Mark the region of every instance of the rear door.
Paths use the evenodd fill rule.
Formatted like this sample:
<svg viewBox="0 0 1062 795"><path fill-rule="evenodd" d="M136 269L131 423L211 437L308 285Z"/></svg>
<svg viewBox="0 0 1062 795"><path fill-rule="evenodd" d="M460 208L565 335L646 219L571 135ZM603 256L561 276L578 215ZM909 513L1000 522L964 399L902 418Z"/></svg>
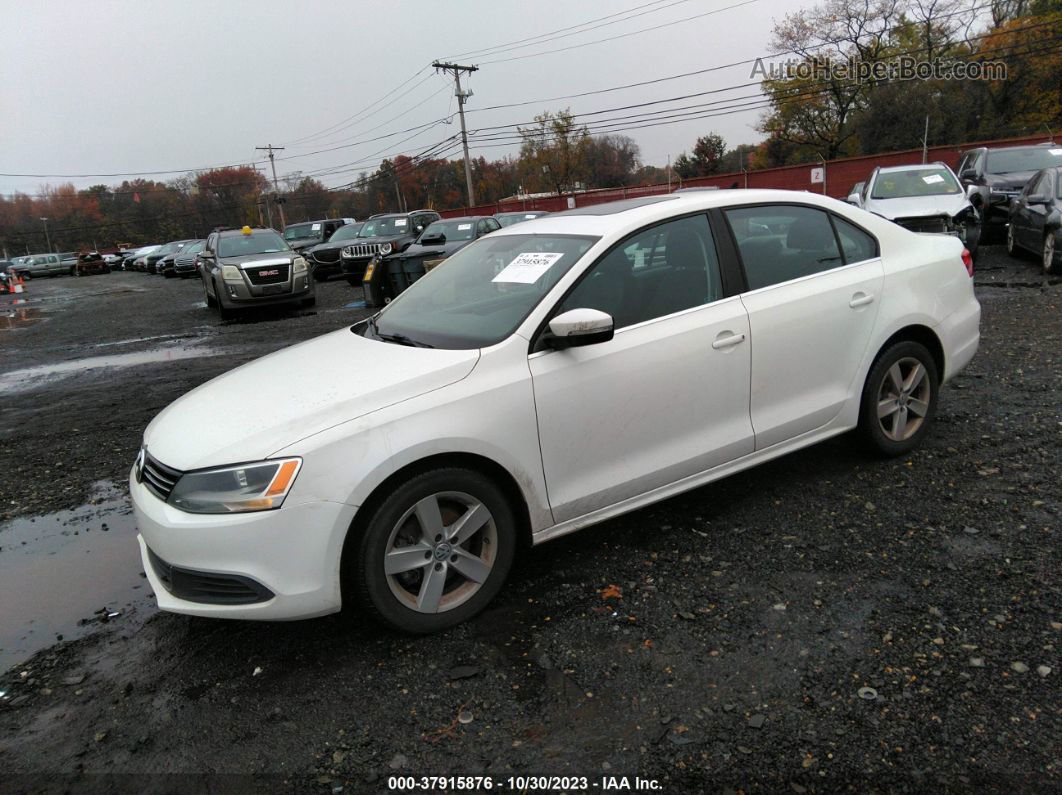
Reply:
<svg viewBox="0 0 1062 795"><path fill-rule="evenodd" d="M742 299L749 316L752 346L750 411L757 451L818 429L836 417L856 387L855 379L866 352L879 307L884 275L876 239L857 226L817 208L794 204L740 206L723 211L735 242L748 285Z"/></svg>

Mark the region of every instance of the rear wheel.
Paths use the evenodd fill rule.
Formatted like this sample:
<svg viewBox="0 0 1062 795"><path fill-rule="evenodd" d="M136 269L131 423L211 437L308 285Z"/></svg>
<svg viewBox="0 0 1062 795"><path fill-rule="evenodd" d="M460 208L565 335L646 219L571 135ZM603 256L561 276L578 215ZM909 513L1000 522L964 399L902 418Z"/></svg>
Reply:
<svg viewBox="0 0 1062 795"><path fill-rule="evenodd" d="M914 449L921 441L935 416L938 388L940 379L935 361L925 346L913 341L902 341L892 345L881 353L870 370L862 394L860 422L858 432L864 443L873 451L886 456L902 455Z"/></svg>
<svg viewBox="0 0 1062 795"><path fill-rule="evenodd" d="M1022 253L1016 241L1013 221L1007 226L1006 243L1006 247L1008 254L1014 257L1021 257Z"/></svg>
<svg viewBox="0 0 1062 795"><path fill-rule="evenodd" d="M1058 252L1056 249L1054 232L1049 232L1045 234L1042 251L1042 263L1045 274L1055 274L1062 273L1062 266L1058 261Z"/></svg>
<svg viewBox="0 0 1062 795"><path fill-rule="evenodd" d="M494 482L480 472L458 468L443 468L419 474L396 487L374 512L360 538L351 540L358 545L347 573L349 587L377 619L397 629L415 634L441 631L469 619L485 607L501 589L511 567L517 542L516 520L507 498Z"/></svg>

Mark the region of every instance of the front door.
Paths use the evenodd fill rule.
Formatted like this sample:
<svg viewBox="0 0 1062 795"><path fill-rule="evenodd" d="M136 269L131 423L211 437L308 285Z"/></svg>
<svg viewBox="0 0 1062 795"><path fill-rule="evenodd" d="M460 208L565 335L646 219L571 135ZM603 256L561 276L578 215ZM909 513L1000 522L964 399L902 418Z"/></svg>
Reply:
<svg viewBox="0 0 1062 795"><path fill-rule="evenodd" d="M531 354L529 364L533 380L543 465L551 507L557 523L570 520L701 472L753 451L753 438L749 412L750 354L748 318L739 297L724 298L716 248L705 216L699 215L661 223L630 236L597 261L553 313L589 307L612 314L617 332L611 341L562 351L546 350Z"/></svg>
<svg viewBox="0 0 1062 795"><path fill-rule="evenodd" d="M741 296L749 317L752 345L751 416L758 451L821 427L834 418L849 399L875 323L883 281L883 271L876 240L862 229L822 210L800 205L760 205L724 211L737 243L750 290Z"/></svg>

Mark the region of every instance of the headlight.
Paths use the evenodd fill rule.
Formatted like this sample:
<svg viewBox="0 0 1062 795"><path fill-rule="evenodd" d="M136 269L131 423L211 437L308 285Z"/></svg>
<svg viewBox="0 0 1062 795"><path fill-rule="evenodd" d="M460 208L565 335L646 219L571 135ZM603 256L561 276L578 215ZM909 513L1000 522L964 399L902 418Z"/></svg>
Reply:
<svg viewBox="0 0 1062 795"><path fill-rule="evenodd" d="M380 246L379 253L382 255L386 255L390 254L393 248L391 243L385 243Z"/></svg>
<svg viewBox="0 0 1062 795"><path fill-rule="evenodd" d="M342 249L342 256L353 257L353 246L347 246Z"/></svg>
<svg viewBox="0 0 1062 795"><path fill-rule="evenodd" d="M307 261L301 256L296 256L293 261L293 271L295 274L304 273L307 269Z"/></svg>
<svg viewBox="0 0 1062 795"><path fill-rule="evenodd" d="M181 476L171 493L168 502L185 512L215 514L268 510L280 507L294 482L301 465L301 458L289 458L188 473Z"/></svg>
<svg viewBox="0 0 1062 795"><path fill-rule="evenodd" d="M239 268L231 265L224 265L222 268L222 275L224 280L227 281L240 282L242 279Z"/></svg>

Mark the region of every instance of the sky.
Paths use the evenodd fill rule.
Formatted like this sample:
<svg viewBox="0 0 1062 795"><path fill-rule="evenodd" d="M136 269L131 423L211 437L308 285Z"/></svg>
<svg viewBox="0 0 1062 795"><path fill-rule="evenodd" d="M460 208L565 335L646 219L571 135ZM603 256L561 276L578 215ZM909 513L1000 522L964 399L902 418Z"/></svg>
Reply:
<svg viewBox="0 0 1062 795"><path fill-rule="evenodd" d="M521 0L298 0L0 0L6 46L0 49L0 174L59 175L184 171L263 160L255 146L284 146L275 163L281 177L299 171L334 187L373 170L384 156L418 153L459 133L452 79L435 74L429 63L438 58L481 67L470 79L467 120L474 147L473 155L492 159L518 152L518 143L485 139L491 126L530 122L537 113L567 108L581 114L750 83L751 64L584 97L553 99L715 67L767 54L773 22L807 4L793 0ZM639 145L642 163L663 166L707 132L719 132L730 146L760 140L754 126L763 110L753 110L626 131ZM44 184L118 184L125 176L58 177L0 176L0 193L38 192ZM748 87L679 102L675 106L749 96L757 89ZM596 29L563 30L595 20ZM662 103L616 116L670 107ZM490 106L524 102L525 106L485 110ZM164 181L179 173L146 175Z"/></svg>

